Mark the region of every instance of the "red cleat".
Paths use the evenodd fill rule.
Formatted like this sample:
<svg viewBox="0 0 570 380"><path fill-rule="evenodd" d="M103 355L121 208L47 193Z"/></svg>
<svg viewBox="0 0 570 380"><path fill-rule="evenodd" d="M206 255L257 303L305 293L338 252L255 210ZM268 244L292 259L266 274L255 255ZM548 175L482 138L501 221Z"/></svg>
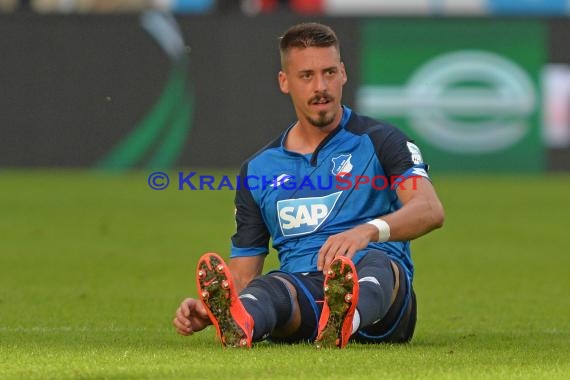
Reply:
<svg viewBox="0 0 570 380"><path fill-rule="evenodd" d="M206 308L209 317L216 329L223 346L236 347L246 347L250 348L252 344L254 321L241 302L235 289L229 268L220 256L214 253L206 253L199 259L197 267L197 289L201 299Z"/></svg>
<svg viewBox="0 0 570 380"><path fill-rule="evenodd" d="M343 348L348 342L352 334L352 323L358 300L359 290L358 277L352 260L344 256L341 256L334 259L324 280L324 286L325 300L321 316L319 321L318 332L315 344L317 348L330 347L335 347Z"/></svg>

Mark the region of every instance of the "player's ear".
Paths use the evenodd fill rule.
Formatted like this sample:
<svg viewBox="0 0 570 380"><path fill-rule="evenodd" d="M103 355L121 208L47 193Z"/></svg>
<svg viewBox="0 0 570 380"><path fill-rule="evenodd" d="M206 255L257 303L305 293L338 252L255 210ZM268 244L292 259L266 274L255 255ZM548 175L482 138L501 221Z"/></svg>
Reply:
<svg viewBox="0 0 570 380"><path fill-rule="evenodd" d="M287 76L285 72L281 70L279 73L278 78L280 89L284 94L289 94L289 89Z"/></svg>
<svg viewBox="0 0 570 380"><path fill-rule="evenodd" d="M342 83L343 85L347 83L348 80L344 63L342 61L341 63L341 67Z"/></svg>

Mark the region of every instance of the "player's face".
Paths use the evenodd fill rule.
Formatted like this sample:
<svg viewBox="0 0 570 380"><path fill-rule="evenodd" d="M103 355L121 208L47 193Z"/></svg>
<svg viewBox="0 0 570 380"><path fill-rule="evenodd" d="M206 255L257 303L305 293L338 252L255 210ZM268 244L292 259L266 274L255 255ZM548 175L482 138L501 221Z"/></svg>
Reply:
<svg viewBox="0 0 570 380"><path fill-rule="evenodd" d="M340 60L339 51L334 47L291 48L285 59L285 66L279 74L279 83L282 92L290 95L298 117L300 121L308 121L311 125L321 128L331 126L331 123L340 121L342 89L347 80L344 64Z"/></svg>

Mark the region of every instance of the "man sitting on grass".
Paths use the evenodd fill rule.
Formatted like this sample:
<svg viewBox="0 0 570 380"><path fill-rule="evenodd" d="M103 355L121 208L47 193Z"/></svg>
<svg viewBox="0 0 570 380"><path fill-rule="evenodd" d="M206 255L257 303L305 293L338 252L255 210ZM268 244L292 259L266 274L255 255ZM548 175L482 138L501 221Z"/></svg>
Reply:
<svg viewBox="0 0 570 380"><path fill-rule="evenodd" d="M359 115L341 103L342 89L347 77L336 35L329 27L314 22L292 26L280 39L281 69L278 78L281 91L290 96L298 119L278 137L242 165L240 178L274 178L274 182L246 183L238 189L235 197L237 230L233 237L229 265L217 254L207 253L199 259L197 271L198 299L186 298L177 310L173 323L180 335L190 335L213 323L224 346L251 347L252 342L268 339L279 342L315 341L317 347L344 347L351 339L362 342L407 342L412 338L416 321L416 301L412 286L413 272L409 241L443 225L444 211L429 178L419 150L401 131L391 125ZM270 237L279 255L280 270L261 275Z"/></svg>

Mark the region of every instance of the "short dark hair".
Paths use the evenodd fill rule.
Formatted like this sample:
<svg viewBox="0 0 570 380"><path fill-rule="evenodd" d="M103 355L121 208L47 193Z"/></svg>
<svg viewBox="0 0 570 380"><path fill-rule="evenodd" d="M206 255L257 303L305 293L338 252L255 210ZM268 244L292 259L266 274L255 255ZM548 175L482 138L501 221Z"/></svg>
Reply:
<svg viewBox="0 0 570 380"><path fill-rule="evenodd" d="M280 46L281 65L284 67L285 56L291 48L327 47L334 46L340 54L340 43L334 31L329 26L318 23L313 22L309 23L303 23L292 26L280 37Z"/></svg>

